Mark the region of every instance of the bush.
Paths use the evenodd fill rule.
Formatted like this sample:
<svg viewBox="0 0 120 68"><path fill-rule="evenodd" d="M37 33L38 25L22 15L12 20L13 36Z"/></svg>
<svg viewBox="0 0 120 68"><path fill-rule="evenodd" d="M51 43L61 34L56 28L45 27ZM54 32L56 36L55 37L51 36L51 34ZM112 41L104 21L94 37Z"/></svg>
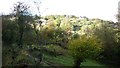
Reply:
<svg viewBox="0 0 120 68"><path fill-rule="evenodd" d="M66 50L61 47L60 46L51 44L52 45L48 45L44 46L44 48L46 51L48 53L52 55L56 55L54 56L59 55L64 55L66 52Z"/></svg>
<svg viewBox="0 0 120 68"><path fill-rule="evenodd" d="M77 38L69 41L68 46L69 51L71 56L74 58L75 62L75 66L79 66L81 63L82 62L87 58L95 58L102 52L102 48L101 43L96 39L98 38L92 37L82 36L79 38Z"/></svg>

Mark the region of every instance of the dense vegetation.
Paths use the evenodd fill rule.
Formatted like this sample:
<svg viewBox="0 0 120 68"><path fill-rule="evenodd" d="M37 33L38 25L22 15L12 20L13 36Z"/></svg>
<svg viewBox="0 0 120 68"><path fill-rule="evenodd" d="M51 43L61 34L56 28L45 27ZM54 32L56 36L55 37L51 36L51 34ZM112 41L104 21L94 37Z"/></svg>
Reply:
<svg viewBox="0 0 120 68"><path fill-rule="evenodd" d="M106 66L113 65L111 66L116 66L120 65L120 30L119 26L120 27L118 22L107 21L99 19L90 19L86 17L79 17L72 15L55 15L43 16L43 17L36 15L32 16L28 11L29 7L20 2L15 5L14 10L15 8L14 13L13 13L9 15L2 15L2 32L3 52L2 54L3 58L3 66L23 66L27 65L27 66L31 65L38 66L72 66L75 64L77 67L82 66L86 66L85 63L94 61L101 64L105 64Z"/></svg>

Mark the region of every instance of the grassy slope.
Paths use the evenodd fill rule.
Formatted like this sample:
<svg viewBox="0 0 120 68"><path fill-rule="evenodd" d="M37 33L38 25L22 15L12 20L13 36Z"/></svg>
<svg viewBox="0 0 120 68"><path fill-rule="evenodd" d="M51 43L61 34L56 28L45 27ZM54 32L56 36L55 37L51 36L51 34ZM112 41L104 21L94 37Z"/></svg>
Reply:
<svg viewBox="0 0 120 68"><path fill-rule="evenodd" d="M45 66L72 66L73 65L73 61L72 57L64 56L58 56L56 57L48 55L44 55L44 59L43 64ZM82 66L105 66L105 65L95 62L97 61L91 60L86 60L86 62L84 62L83 61Z"/></svg>
<svg viewBox="0 0 120 68"><path fill-rule="evenodd" d="M61 56L63 55L55 57L47 54L45 53L44 52L44 56L42 64L44 66L73 66L73 62L74 62L72 58L73 57L67 56ZM84 62L83 61L82 66L106 66L106 65L101 64L93 60L86 60L86 62ZM10 59L8 60L11 61L12 61L9 57L11 56L10 52L9 55L7 59L6 60ZM8 49L5 48L5 51L8 52L9 52ZM11 62L7 62L9 63ZM107 67L103 67L105 68ZM3 49L4 51L4 48ZM5 60L5 59L4 58L4 60ZM109 67L108 66L108 68L109 68Z"/></svg>

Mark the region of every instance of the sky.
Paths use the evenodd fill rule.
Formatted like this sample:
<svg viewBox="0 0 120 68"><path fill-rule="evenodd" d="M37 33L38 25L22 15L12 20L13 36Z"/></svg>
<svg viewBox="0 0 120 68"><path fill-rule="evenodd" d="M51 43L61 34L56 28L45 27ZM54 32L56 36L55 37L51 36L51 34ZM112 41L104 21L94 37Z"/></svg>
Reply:
<svg viewBox="0 0 120 68"><path fill-rule="evenodd" d="M115 15L117 14L118 8L118 4L119 0L6 0L2 0L2 2L0 2L0 14L7 14L13 11L11 10L13 9L9 9L14 7L13 6L16 2L20 1L21 2L25 2L25 4L27 4L31 6L31 8L30 9L32 14L38 14L38 10L37 10L36 6L40 6L40 9L41 15L65 15L63 14L68 15L84 16L85 16L89 18L97 18L105 20L110 20L115 22L117 21ZM34 1L39 3L35 4L34 4ZM41 3L39 2L41 1Z"/></svg>

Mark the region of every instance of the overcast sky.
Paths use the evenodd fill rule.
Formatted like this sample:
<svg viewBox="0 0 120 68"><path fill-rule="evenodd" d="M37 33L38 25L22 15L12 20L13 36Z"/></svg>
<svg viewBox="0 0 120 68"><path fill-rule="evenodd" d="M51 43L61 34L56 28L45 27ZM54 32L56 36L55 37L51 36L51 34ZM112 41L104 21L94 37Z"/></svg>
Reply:
<svg viewBox="0 0 120 68"><path fill-rule="evenodd" d="M39 2L41 1L43 3L37 5L40 6L41 14L43 15L60 14L58 15L63 14L61 15L65 14L70 15L85 16L89 18L98 18L106 20L109 20L116 21L116 19L115 14L116 16L118 9L117 11L118 5L118 1L120 0L2 0L0 3L0 13L7 14L11 12L11 9L9 8L12 8L14 3L19 2L17 1L24 2L29 5L31 6L31 13L35 14L37 13L38 15L38 12L36 8L36 4L35 6L34 1Z"/></svg>

